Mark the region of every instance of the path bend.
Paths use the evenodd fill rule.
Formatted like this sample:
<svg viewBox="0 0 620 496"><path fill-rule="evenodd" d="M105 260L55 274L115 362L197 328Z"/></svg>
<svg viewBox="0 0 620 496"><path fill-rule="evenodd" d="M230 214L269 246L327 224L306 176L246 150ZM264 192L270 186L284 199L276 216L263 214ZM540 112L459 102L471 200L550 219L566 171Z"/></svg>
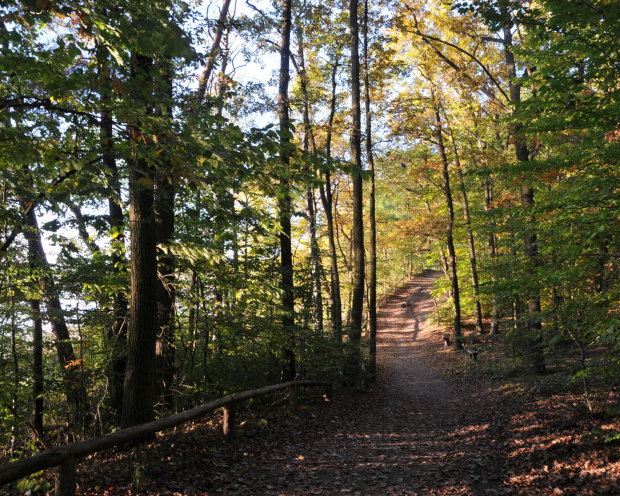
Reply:
<svg viewBox="0 0 620 496"><path fill-rule="evenodd" d="M163 438L156 448L134 454L134 459L106 459L98 468L96 481L88 472L82 476L83 487L110 488L109 490L83 493L112 496L143 494L162 496L264 495L323 495L342 494L365 495L470 495L505 494L506 461L499 441L502 431L501 421L493 416L493 396L464 381L444 378L428 361L443 351L442 330L432 322L433 301L429 293L440 272L428 271L408 282L387 300L378 313L378 382L365 394L348 396L340 393L331 403L317 403L303 407L298 415L260 411L257 415L268 415L260 420L249 403L239 415L248 419L237 429L238 441L229 444L223 443L216 427L200 424L175 436ZM130 475L134 480L129 489L126 481L131 467L138 467L141 487L136 489L136 473ZM454 360L464 360L464 356L454 353Z"/></svg>

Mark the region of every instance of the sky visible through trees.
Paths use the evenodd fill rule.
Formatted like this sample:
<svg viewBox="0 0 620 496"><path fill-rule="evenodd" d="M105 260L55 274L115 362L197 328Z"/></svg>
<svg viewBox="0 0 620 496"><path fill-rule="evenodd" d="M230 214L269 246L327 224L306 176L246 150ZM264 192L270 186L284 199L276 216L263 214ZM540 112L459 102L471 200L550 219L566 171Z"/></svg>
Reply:
<svg viewBox="0 0 620 496"><path fill-rule="evenodd" d="M289 1L129 2L122 0L60 2L15 0L0 6L0 418L3 461L25 456L46 447L143 422L224 394L296 378L333 379L343 386L361 390L375 380L376 303L404 279L428 268L444 271L435 288L436 317L450 335L456 356L488 334L510 363L533 375L565 371L565 382L579 389L585 410L617 416L620 335L619 236L620 79L619 8L612 0L381 1L361 2L298 0Z"/></svg>

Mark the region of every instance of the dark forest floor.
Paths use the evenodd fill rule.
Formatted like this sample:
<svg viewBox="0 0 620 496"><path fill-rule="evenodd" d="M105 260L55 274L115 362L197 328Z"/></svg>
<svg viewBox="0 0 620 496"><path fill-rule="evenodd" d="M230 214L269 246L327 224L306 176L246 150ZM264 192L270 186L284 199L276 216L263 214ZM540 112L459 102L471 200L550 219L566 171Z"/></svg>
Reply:
<svg viewBox="0 0 620 496"><path fill-rule="evenodd" d="M221 436L217 418L193 424L183 429L162 435L149 448L129 453L103 454L79 464L79 495L310 495L314 494L391 495L619 495L620 445L583 437L585 432L606 426L604 421L592 419L562 397L531 395L526 382L484 379L466 372L477 365L463 354L443 347L443 330L432 322L433 303L429 292L438 273L429 271L407 284L384 305L379 314L379 381L366 393L348 395L340 390L331 402L324 402L315 391L302 399L300 411L295 415L280 407L270 408L248 406L239 412L241 419L236 442L226 443Z"/></svg>

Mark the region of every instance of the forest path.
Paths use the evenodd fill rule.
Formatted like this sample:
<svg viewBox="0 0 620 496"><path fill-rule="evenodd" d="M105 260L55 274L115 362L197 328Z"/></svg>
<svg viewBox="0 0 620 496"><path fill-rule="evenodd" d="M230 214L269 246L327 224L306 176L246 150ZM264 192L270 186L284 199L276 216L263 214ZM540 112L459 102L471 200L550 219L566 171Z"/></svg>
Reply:
<svg viewBox="0 0 620 496"><path fill-rule="evenodd" d="M440 272L427 271L401 287L380 309L378 315L378 383L365 394L346 395L340 391L332 402L316 402L316 391L305 393L315 401L302 400L300 412L295 415L272 409L255 409L250 403L238 412L241 421L235 442L224 443L214 424L205 422L159 441L157 448L134 453L126 464L118 459L108 461L104 470L100 465L96 475L83 474L83 488L97 486L97 490L83 493L112 495L147 494L162 496L247 495L320 495L343 494L366 495L472 495L503 494L510 491L503 485L506 462L502 441L506 428L500 396L461 380L444 378L434 359L443 349L442 330L432 322L433 301L429 293ZM463 355L449 353L449 360L467 360Z"/></svg>
<svg viewBox="0 0 620 496"><path fill-rule="evenodd" d="M207 494L307 495L314 494L404 495L465 494L497 494L503 492L503 453L497 449L494 432L501 428L493 424L488 403L481 408L484 399L482 392L467 388L460 380L457 384L443 378L426 364L423 355L441 349L443 331L432 322L433 301L430 292L440 272L428 271L408 282L393 295L378 312L378 358L379 380L369 393L359 396L338 398L331 404L313 405L303 410L286 431L274 433L282 424L240 439L234 455L227 450L221 452L225 457L209 470L217 470Z"/></svg>

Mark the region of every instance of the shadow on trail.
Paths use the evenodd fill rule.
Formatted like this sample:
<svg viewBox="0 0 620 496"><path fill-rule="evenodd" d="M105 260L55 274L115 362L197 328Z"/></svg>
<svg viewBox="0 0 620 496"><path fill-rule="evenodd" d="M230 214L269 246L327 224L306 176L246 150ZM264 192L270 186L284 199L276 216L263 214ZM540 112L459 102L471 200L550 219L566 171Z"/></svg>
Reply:
<svg viewBox="0 0 620 496"><path fill-rule="evenodd" d="M251 461L251 470L245 471L244 480L252 489L251 494L338 494L389 495L497 494L503 487L502 459L495 444L495 425L474 407L480 399L475 392L454 386L429 368L416 353L416 346L437 341L438 330L429 318L434 306L430 293L439 272L429 271L406 284L395 294L390 296L378 313L378 355L379 381L369 394L339 398L331 405L313 406L291 430L291 441L280 445L277 451L268 453L260 450L261 442L252 450L244 441L241 462ZM226 489L214 490L208 494L235 494Z"/></svg>
<svg viewBox="0 0 620 496"><path fill-rule="evenodd" d="M183 434L181 443L191 442L187 449L179 449L173 444L163 445L145 455L142 494L175 495L321 495L344 494L369 495L482 495L503 493L505 454L499 442L502 427L488 416L489 408L478 408L484 402L489 405L486 393L443 378L423 361L422 355L439 351L442 347L441 332L430 319L433 303L430 292L439 272L428 271L405 284L378 312L378 383L366 394L348 396L342 391L332 403L302 401L302 408L298 415L291 415L269 409L260 413L266 418L254 417L251 403L239 410L238 440L234 443L224 443L215 429L202 427ZM116 467L113 473L130 470L131 463ZM111 474L105 484L119 484ZM130 494L117 489L109 495ZM464 358L455 354L455 360Z"/></svg>

